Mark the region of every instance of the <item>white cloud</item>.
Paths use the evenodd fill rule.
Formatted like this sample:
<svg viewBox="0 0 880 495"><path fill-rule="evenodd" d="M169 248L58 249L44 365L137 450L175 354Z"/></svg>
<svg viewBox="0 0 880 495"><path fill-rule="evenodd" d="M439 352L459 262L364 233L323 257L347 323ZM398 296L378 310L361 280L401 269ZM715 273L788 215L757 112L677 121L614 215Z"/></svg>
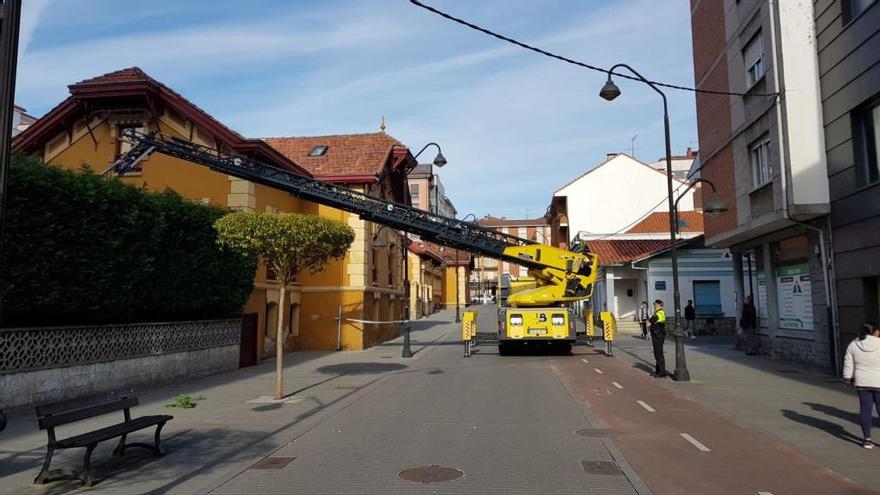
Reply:
<svg viewBox="0 0 880 495"><path fill-rule="evenodd" d="M53 0L29 0L23 2L20 22L18 54L20 58L27 49L33 37L34 32L41 19L42 15Z"/></svg>

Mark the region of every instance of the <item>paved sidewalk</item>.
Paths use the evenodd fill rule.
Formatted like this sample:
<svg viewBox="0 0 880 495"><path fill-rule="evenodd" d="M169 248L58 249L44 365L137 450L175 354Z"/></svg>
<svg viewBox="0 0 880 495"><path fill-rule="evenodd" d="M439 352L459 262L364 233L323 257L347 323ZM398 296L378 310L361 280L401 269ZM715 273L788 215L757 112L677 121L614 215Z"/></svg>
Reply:
<svg viewBox="0 0 880 495"><path fill-rule="evenodd" d="M447 310L412 323L412 347L415 354L411 359L401 359L402 337L363 351L335 352L294 352L285 356L285 392L291 398L284 404L252 404L249 400L274 393L274 358L257 366L210 376L170 386L131 392L140 398L141 405L132 411L134 415L171 414L176 417L163 429L163 446L168 455L155 459L139 449L130 450L123 459L111 457L114 441L101 443L93 455L96 483L88 492L129 494L142 493L207 493L326 418L343 409L369 388L391 374L411 368L433 348L429 345L450 333L455 311ZM33 413L12 417L6 430L0 434L0 494L57 494L80 490L76 481L58 481L43 485L32 485L45 455L46 433L37 429ZM84 448L56 452L52 468L80 466ZM58 428L65 436L109 424L116 419L109 416ZM164 406L183 393L203 398L194 409L169 409ZM150 430L129 436L131 442L153 437Z"/></svg>
<svg viewBox="0 0 880 495"><path fill-rule="evenodd" d="M784 443L814 462L846 477L867 488L880 491L880 476L878 450L868 451L860 447L861 431L858 425L857 400L853 391L834 377L810 369L761 356L747 356L733 348L732 337L699 337L686 340L686 358L692 381L680 383L669 380L654 380L659 384L738 422ZM636 336L621 334L615 345L617 359L633 368L648 373L653 369L653 355L650 343ZM670 338L665 348L667 367L671 372L675 365L674 341ZM880 425L875 418L875 427Z"/></svg>

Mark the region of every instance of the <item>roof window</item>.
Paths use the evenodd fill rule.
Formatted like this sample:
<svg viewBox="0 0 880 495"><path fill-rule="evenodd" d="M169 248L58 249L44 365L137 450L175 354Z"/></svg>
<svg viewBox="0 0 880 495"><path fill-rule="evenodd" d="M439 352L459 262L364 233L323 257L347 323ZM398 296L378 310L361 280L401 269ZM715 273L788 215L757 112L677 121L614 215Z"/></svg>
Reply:
<svg viewBox="0 0 880 495"><path fill-rule="evenodd" d="M323 145L318 145L320 146L316 146L310 151L309 156L315 157L322 156L326 153L328 147Z"/></svg>

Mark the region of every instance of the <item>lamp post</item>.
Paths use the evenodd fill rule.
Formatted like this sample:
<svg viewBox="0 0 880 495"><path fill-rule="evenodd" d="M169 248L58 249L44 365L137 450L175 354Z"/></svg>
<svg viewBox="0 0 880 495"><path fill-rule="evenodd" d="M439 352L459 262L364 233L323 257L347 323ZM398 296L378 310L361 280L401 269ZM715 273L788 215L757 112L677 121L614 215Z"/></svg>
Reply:
<svg viewBox="0 0 880 495"><path fill-rule="evenodd" d="M408 358L412 357L409 322L409 310L410 290L408 260L408 248L409 240L407 232L404 231L402 235L403 279L403 327L404 339L402 353L402 358ZM432 162L436 167L442 167L448 162L443 155L440 147L437 143L431 142L423 147L420 151L413 156L413 161L418 165L417 158L429 147L434 145L437 149L437 154ZM410 167L404 170L405 190L408 191L408 176L414 167ZM382 227L376 233L380 231Z"/></svg>
<svg viewBox="0 0 880 495"><path fill-rule="evenodd" d="M620 89L616 86L612 80L613 71L620 67L625 68L658 93L662 98L663 103L667 182L668 195L669 221L673 278L674 318L674 327L672 333L675 339L676 353L676 361L673 379L677 381L689 381L690 377L686 365L682 337L684 333L680 326L680 297L678 281L678 272L676 242L675 207L673 196L671 146L667 98L663 92L654 84L628 65L620 63L610 68L608 72L608 79L599 94L604 100L611 101L617 98L621 93Z"/></svg>

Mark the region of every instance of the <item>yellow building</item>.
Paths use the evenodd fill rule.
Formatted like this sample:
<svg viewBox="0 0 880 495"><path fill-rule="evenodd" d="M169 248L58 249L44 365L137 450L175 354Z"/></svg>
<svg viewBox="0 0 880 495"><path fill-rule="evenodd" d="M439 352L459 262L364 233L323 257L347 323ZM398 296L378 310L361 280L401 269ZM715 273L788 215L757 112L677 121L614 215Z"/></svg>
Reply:
<svg viewBox="0 0 880 495"><path fill-rule="evenodd" d="M426 242L414 241L409 246L409 265L410 303L409 307L410 319L418 319L428 315L440 309L439 305L435 302L435 298L440 301L442 293L442 283L445 267L443 259L426 246Z"/></svg>
<svg viewBox="0 0 880 495"><path fill-rule="evenodd" d="M131 145L117 138L126 127L169 135L227 152L244 155L302 175L338 182L373 196L409 203L404 170L416 165L408 149L385 133L274 140L247 139L230 129L179 94L137 68L128 68L68 86L71 95L13 140L13 151L33 154L57 166L77 170L86 165L100 172ZM302 273L288 295L286 342L288 349L362 349L398 335L397 324L375 324L362 322L397 320L402 316L402 246L392 231L383 228L380 234L389 241L384 253L371 247L377 227L345 212L292 197L288 193L232 177L174 158L156 153L142 163L140 169L123 177L124 182L156 191L171 189L191 200L239 210L266 212L295 212L318 215L350 224L357 236L346 259L328 264L326 271L316 274ZM256 326L255 354L264 357L273 352L278 285L261 265L255 279L255 288L244 309L246 325ZM341 307L343 319L348 320L339 328L337 317ZM284 146L295 141L301 146Z"/></svg>

